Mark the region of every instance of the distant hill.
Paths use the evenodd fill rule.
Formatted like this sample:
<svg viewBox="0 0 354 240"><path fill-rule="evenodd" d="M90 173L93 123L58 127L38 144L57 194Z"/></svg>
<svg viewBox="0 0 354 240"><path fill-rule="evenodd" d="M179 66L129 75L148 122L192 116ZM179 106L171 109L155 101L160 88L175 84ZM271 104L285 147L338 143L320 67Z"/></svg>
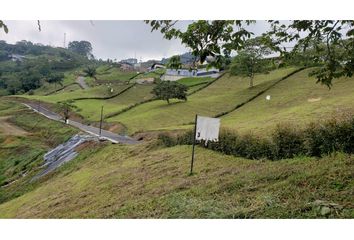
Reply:
<svg viewBox="0 0 354 240"><path fill-rule="evenodd" d="M77 68L88 64L90 61L87 57L64 48L47 46L40 44L36 44L29 41L22 40L14 44L10 44L0 40L0 96L5 95L22 93L39 88L46 82L51 83L56 82L61 83L65 73L73 70Z"/></svg>
<svg viewBox="0 0 354 240"><path fill-rule="evenodd" d="M184 65L193 63L193 61L194 61L196 57L194 56L189 52L185 53L180 55L182 65L183 63ZM162 64L166 64L169 60L171 58L163 58L161 61ZM197 59L198 61L198 58Z"/></svg>

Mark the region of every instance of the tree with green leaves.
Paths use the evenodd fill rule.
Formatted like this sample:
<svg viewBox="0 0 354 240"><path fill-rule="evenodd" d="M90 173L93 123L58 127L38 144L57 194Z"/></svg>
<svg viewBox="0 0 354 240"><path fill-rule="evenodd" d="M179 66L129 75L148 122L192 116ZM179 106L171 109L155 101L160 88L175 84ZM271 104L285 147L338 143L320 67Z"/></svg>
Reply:
<svg viewBox="0 0 354 240"><path fill-rule="evenodd" d="M230 56L232 51L241 49L245 40L251 37L251 33L244 28L255 21L227 20L216 20L212 21L202 20L196 21L188 25L187 29L184 31L175 27L177 21L167 20L153 20L151 21L144 21L152 26L152 31L159 30L161 31L166 39L179 38L181 42L191 49L192 54L202 62L202 63L206 61L207 57L213 57L214 61L209 64L210 66L221 67L226 60L223 58Z"/></svg>
<svg viewBox="0 0 354 240"><path fill-rule="evenodd" d="M167 64L167 66L168 68L177 70L182 68L182 66L181 59L179 55L174 55L176 56L172 56L169 60Z"/></svg>
<svg viewBox="0 0 354 240"><path fill-rule="evenodd" d="M259 73L262 72L262 66L260 63L260 59L253 53L248 52L244 51L241 51L234 59L233 64L230 69L231 74L234 75L245 76L249 78L249 86L252 87L254 86L253 81L255 73Z"/></svg>
<svg viewBox="0 0 354 240"><path fill-rule="evenodd" d="M187 87L184 85L177 82L167 81L161 81L153 88L152 93L158 99L162 100L166 100L168 104L170 103L170 99L174 99L173 98L182 100L187 101Z"/></svg>
<svg viewBox="0 0 354 240"><path fill-rule="evenodd" d="M73 103L75 101L71 100L65 100L67 101L62 101L57 103L57 107L60 113L63 117L64 118L64 122L67 123L67 121L70 117L71 116L71 112L75 109L77 109L77 105L76 107Z"/></svg>
<svg viewBox="0 0 354 240"><path fill-rule="evenodd" d="M63 86L64 74L62 73L51 73L51 75L50 73L48 77L47 75L46 81L49 83L54 83L55 85L55 90L57 86L58 83L61 86Z"/></svg>
<svg viewBox="0 0 354 240"><path fill-rule="evenodd" d="M244 43L244 49L238 52L238 55L234 59L233 65L231 66L230 71L232 75L236 75L247 76L250 81L250 87L253 87L253 81L255 73L262 73L267 72L266 61L265 63L264 59L267 55L271 54L271 50L268 46L263 43L262 38L258 37L256 38L250 39Z"/></svg>
<svg viewBox="0 0 354 240"><path fill-rule="evenodd" d="M68 43L68 49L72 51L88 58L92 58L92 46L90 42L86 41L73 41Z"/></svg>
<svg viewBox="0 0 354 240"><path fill-rule="evenodd" d="M95 78L93 79L97 80L96 76L97 74L97 68L94 66L88 66L88 67L83 70L83 71L85 74L85 76Z"/></svg>
<svg viewBox="0 0 354 240"><path fill-rule="evenodd" d="M274 48L276 50L285 56L289 55L291 56L307 50L310 46L315 51L308 52L311 59L316 63L320 63L320 67L310 73L317 78L317 81L330 87L332 84L332 80L343 76L348 77L353 76L354 70L354 20L295 20L288 23L283 23L279 21L270 21L271 25L271 29L266 35ZM284 43L288 43L291 42L295 42L295 44L291 51L284 47Z"/></svg>
<svg viewBox="0 0 354 240"><path fill-rule="evenodd" d="M349 77L353 76L354 70L354 20L295 20L286 22L274 21L269 21L271 25L270 30L264 33L262 37L266 43L283 56L290 56L304 50L306 50L310 43L313 44L314 53L308 57L314 60L321 64L321 67L311 73L317 78L317 81L330 87L332 83L332 80L343 76ZM166 39L179 38L187 47L191 48L193 55L200 57L202 62L209 56L215 57L215 61L211 65L218 66L224 56L230 56L231 51L238 51L243 49L246 41L253 33L247 30L247 26L255 21L228 20L208 21L195 21L188 25L187 30L182 30L176 27L177 21L167 20L154 20L145 22L151 25L152 31L158 30L163 34ZM296 45L290 49L284 43L291 43ZM324 58L317 56L324 55Z"/></svg>

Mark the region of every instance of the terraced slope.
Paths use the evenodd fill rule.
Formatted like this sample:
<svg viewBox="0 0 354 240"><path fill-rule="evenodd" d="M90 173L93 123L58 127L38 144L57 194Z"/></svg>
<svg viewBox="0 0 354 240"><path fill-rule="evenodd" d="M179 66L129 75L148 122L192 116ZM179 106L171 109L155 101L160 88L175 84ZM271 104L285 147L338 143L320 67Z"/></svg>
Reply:
<svg viewBox="0 0 354 240"><path fill-rule="evenodd" d="M104 100L100 100L92 99L76 101L74 103L80 110L80 114L89 120L95 121L99 121L100 117L100 112L101 106L104 106L104 116L121 110L136 103L152 98L151 91L153 87L152 85L136 85L131 88L118 96L110 99Z"/></svg>
<svg viewBox="0 0 354 240"><path fill-rule="evenodd" d="M45 96L36 96L38 95L27 96L23 95L23 97L25 97L29 99L35 99L51 103L56 103L60 101L64 101L73 99L82 98L92 98L107 97L115 94L120 92L126 88L130 86L130 85L125 84L123 85L113 85L109 87L107 85L103 85L87 89L78 89L71 91L71 89L66 89L57 93L51 95ZM111 92L111 87L113 90L113 92Z"/></svg>
<svg viewBox="0 0 354 240"><path fill-rule="evenodd" d="M354 78L342 78L334 81L330 90L325 86L320 84L316 84L316 79L307 75L312 69L308 69L295 74L281 82L265 93L237 110L223 117L221 122L222 126L238 130L242 132L252 131L265 134L274 127L277 123L284 122L301 125L320 119L333 117L349 111L354 112ZM266 95L270 95L270 101L266 100Z"/></svg>
<svg viewBox="0 0 354 240"><path fill-rule="evenodd" d="M251 88L248 87L249 81L245 78L237 77L226 75L221 78L206 88L188 97L188 101L176 101L172 100L170 105L160 100L147 103L138 106L126 112L106 120L112 122L117 121L127 126L130 133L165 128L171 128L193 121L195 114L210 116L232 109L233 107L249 98L289 73L293 72L296 68L286 68L277 70L265 75L257 75L254 80L255 87Z"/></svg>

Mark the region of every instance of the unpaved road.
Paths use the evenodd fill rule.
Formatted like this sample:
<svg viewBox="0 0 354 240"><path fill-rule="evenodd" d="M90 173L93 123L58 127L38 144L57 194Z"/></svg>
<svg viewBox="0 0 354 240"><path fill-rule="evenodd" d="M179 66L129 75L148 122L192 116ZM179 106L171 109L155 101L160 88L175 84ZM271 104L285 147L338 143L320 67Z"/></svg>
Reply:
<svg viewBox="0 0 354 240"><path fill-rule="evenodd" d="M8 116L2 116L4 117L0 117L0 133L4 135L20 136L24 136L25 135L29 133L27 132L21 128L18 127L12 124L7 121L10 117Z"/></svg>
<svg viewBox="0 0 354 240"><path fill-rule="evenodd" d="M80 87L84 89L88 89L89 87L85 81L85 77L81 76L80 76L78 77L77 77L76 81L80 86Z"/></svg>
<svg viewBox="0 0 354 240"><path fill-rule="evenodd" d="M139 142L129 136L125 136L114 133L104 130L103 129L100 137L104 139L108 140L114 143L133 144L135 144ZM50 119L57 121L63 122L63 120L61 116L43 107L33 103L27 103L26 106ZM99 135L99 128L94 127L86 125L80 123L75 121L70 120L69 119L68 124L77 128L85 132L98 137Z"/></svg>

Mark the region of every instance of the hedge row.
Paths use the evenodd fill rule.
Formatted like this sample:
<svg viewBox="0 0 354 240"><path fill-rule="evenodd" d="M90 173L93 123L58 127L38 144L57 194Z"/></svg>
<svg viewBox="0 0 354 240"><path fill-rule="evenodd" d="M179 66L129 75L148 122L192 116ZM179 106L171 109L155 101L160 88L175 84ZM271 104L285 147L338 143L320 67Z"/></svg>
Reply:
<svg viewBox="0 0 354 240"><path fill-rule="evenodd" d="M60 88L45 94L43 95L46 96L53 94L66 88L73 85L78 85L81 89L81 87L78 83L74 82L76 83L71 83Z"/></svg>
<svg viewBox="0 0 354 240"><path fill-rule="evenodd" d="M243 102L237 105L228 111L222 112L214 116L216 118L226 115L236 110L246 104L250 102L272 88L282 81L303 70L307 68L303 67L296 70L295 70L283 77L278 80L271 85L264 89L259 92L250 98Z"/></svg>
<svg viewBox="0 0 354 240"><path fill-rule="evenodd" d="M74 101L87 100L108 100L116 97L122 94L130 89L136 85L135 83L133 84L132 84L126 88L119 92L113 95L105 97L82 97L76 98L70 99Z"/></svg>
<svg viewBox="0 0 354 240"><path fill-rule="evenodd" d="M209 142L206 147L204 142L198 142L199 145L215 151L221 152L228 155L232 155L252 159L267 159L276 160L288 158L292 158L296 156L314 156L318 157L338 151L346 153L354 153L354 115L352 117L340 120L336 119L329 120L318 123L311 123L305 128L300 130L294 126L288 125L278 125L269 137L262 137L250 134L242 135L230 130L222 130L220 133L219 142ZM160 134L158 138L161 143L166 146L183 145L192 145L193 134L191 130L185 133L174 137L167 134Z"/></svg>
<svg viewBox="0 0 354 240"><path fill-rule="evenodd" d="M188 94L188 96L196 93L204 89L214 83L221 78L226 74L226 72L222 72L221 74L212 81L209 82L204 85L203 87L199 88ZM192 85L195 86L197 85Z"/></svg>

